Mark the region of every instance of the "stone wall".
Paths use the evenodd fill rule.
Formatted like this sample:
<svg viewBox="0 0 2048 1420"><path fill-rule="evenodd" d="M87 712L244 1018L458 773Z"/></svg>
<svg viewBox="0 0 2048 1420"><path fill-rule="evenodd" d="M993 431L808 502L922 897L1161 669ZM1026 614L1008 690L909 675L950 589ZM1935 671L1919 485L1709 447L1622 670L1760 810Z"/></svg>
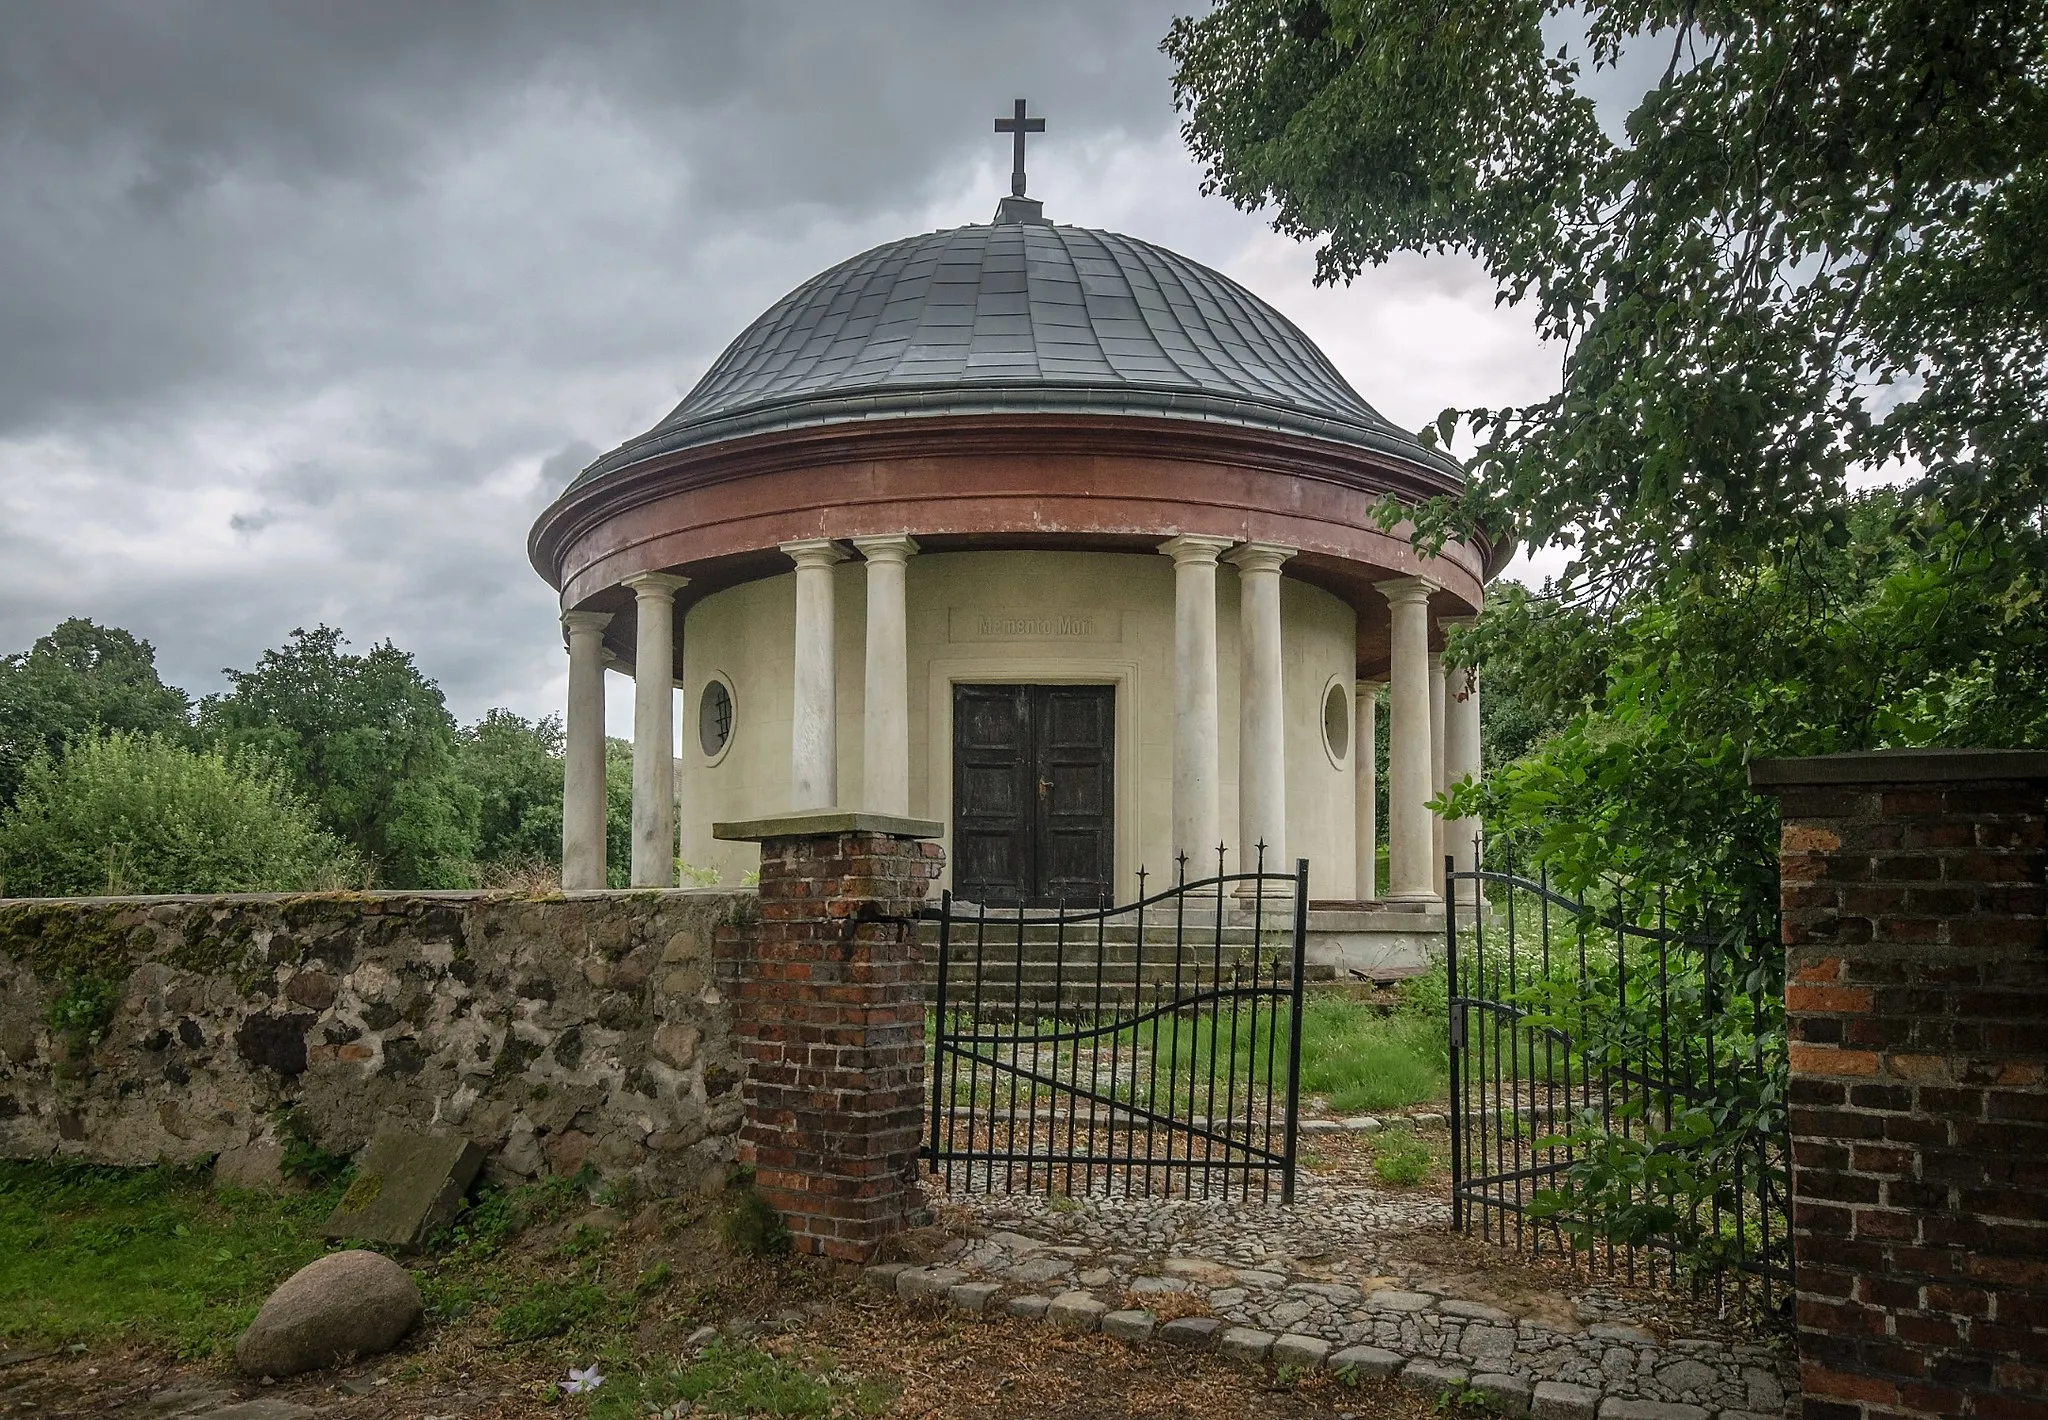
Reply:
<svg viewBox="0 0 2048 1420"><path fill-rule="evenodd" d="M734 1156L741 1119L741 1064L733 1043L730 965L714 958L714 939L747 936L758 910L754 893L638 891L528 898L476 892L0 901L0 1156L141 1164L220 1155L229 1174L256 1182L274 1176L288 1127L327 1153L353 1154L381 1124L443 1125L491 1150L489 1169L503 1180L593 1166L600 1176L665 1194L721 1183Z"/></svg>
<svg viewBox="0 0 2048 1420"><path fill-rule="evenodd" d="M1919 1416L2048 1417L2048 892L2048 754L1933 750L1770 762L1753 766L1754 782L1781 798L1783 929L1786 951L1798 1339L1807 1420Z"/></svg>

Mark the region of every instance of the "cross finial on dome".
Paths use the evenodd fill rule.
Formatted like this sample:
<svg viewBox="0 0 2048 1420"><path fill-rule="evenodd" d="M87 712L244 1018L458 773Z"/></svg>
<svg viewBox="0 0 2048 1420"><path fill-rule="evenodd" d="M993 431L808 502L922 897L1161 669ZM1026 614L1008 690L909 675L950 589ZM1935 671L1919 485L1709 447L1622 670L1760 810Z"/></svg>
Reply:
<svg viewBox="0 0 2048 1420"><path fill-rule="evenodd" d="M1013 117L995 119L994 132L1013 134L1013 171L1011 179L1011 195L1022 198L1026 191L1025 155L1027 134L1046 131L1043 117L1027 118L1027 100L1020 98L1014 101Z"/></svg>
<svg viewBox="0 0 2048 1420"><path fill-rule="evenodd" d="M998 224L1026 222L1043 222L1042 203L1027 198L1025 163L1026 134L1045 132L1045 119L1027 117L1027 99L1015 99L1012 117L995 119L994 132L1013 134L1013 171L1011 177L1011 195L1001 200L994 221Z"/></svg>

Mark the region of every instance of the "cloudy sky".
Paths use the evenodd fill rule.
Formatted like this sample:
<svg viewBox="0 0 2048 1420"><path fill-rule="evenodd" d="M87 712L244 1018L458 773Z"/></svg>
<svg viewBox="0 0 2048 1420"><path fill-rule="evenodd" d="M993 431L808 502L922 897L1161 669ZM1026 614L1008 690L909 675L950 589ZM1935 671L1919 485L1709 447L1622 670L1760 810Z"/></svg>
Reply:
<svg viewBox="0 0 2048 1420"><path fill-rule="evenodd" d="M1556 363L1468 261L1402 259L1336 292L1311 285L1312 254L1200 190L1180 140L1159 40L1182 0L933 0L500 3L16 0L0 33L0 651L17 650L72 614L126 627L154 642L165 678L204 694L298 627L328 621L361 646L388 637L415 654L465 721L498 704L532 715L559 708L566 680L552 593L525 562L531 520L588 458L655 423L753 316L807 276L879 241L986 219L1007 185L1009 146L990 121L1023 94L1049 125L1031 149L1031 189L1055 220L1127 231L1219 268L1277 305L1318 340L1366 398L1396 422L1419 428L1446 405L1522 401L1552 386Z"/></svg>

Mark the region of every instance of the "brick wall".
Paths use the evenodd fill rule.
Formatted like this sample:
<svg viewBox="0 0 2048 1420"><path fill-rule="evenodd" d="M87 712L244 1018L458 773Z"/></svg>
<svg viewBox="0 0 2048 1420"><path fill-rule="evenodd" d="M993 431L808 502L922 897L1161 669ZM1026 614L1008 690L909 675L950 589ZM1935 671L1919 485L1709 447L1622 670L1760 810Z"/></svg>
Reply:
<svg viewBox="0 0 2048 1420"><path fill-rule="evenodd" d="M2048 873L2048 753L1940 751L1839 756L1757 764L1753 782L1780 799L1783 929L1786 948L1798 1337L1807 1420L1924 1416L2048 1417L2048 940L2044 940L2044 873Z"/></svg>
<svg viewBox="0 0 2048 1420"><path fill-rule="evenodd" d="M924 1005L914 916L943 860L940 848L913 835L923 824L897 833L830 827L871 822L868 815L806 815L824 828L806 827L802 817L761 825L718 825L719 836L756 838L762 843L760 924L755 934L736 934L736 1034L747 1069L740 1157L755 1168L755 1188L782 1216L800 1251L853 1261L870 1261L883 1237L924 1221L917 1155L924 1131Z"/></svg>

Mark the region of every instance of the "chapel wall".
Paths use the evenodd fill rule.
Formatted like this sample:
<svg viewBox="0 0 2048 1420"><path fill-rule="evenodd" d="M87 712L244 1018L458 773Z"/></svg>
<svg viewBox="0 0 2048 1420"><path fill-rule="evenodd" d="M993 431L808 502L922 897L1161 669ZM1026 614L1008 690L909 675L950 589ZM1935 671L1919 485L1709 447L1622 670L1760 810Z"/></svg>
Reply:
<svg viewBox="0 0 2048 1420"><path fill-rule="evenodd" d="M1292 872L1294 858L1311 859L1310 893L1314 899L1345 899L1355 895L1355 783L1348 722L1343 755L1333 758L1326 748L1323 725L1324 697L1332 684L1341 687L1347 711L1352 706L1356 651L1356 612L1339 598L1298 580L1282 578L1283 667L1287 776L1288 861L1267 866Z"/></svg>
<svg viewBox="0 0 2048 1420"><path fill-rule="evenodd" d="M1118 687L1115 885L1119 898L1132 894L1141 864L1157 886L1171 873L1174 601L1173 563L1158 554L1005 550L916 554L906 567L910 814L948 823L951 816L951 687L959 682L1110 683ZM795 579L793 572L719 591L691 605L684 622L678 772L682 857L690 867L717 872L720 885L737 886L759 867L758 847L712 839L711 824L778 814L789 809ZM1349 686L1356 648L1355 612L1337 597L1297 580L1282 578L1290 858L1310 857L1316 897L1348 897L1353 873L1353 779L1348 758L1334 764L1323 748L1322 698L1333 678ZM863 564L851 560L834 568L839 804L858 807L862 796L866 581ZM1249 862L1238 857L1239 579L1227 564L1217 577L1220 814L1233 871ZM715 765L700 750L699 721L704 683L715 673L727 679L735 696L734 740ZM1192 877L1215 871L1211 858L1188 865Z"/></svg>
<svg viewBox="0 0 2048 1420"><path fill-rule="evenodd" d="M1174 616L1172 563L1158 555L1041 551L920 554L908 564L911 813L951 824L951 686L964 681L1036 683L1083 682L1117 684L1115 892L1120 899L1132 895L1141 864L1157 876L1170 859ZM1236 664L1235 581L1219 577L1219 644L1228 665ZM1222 713L1231 730L1224 769L1228 814L1235 820L1235 677L1224 677ZM951 835L943 840L949 864L940 886L950 886Z"/></svg>

